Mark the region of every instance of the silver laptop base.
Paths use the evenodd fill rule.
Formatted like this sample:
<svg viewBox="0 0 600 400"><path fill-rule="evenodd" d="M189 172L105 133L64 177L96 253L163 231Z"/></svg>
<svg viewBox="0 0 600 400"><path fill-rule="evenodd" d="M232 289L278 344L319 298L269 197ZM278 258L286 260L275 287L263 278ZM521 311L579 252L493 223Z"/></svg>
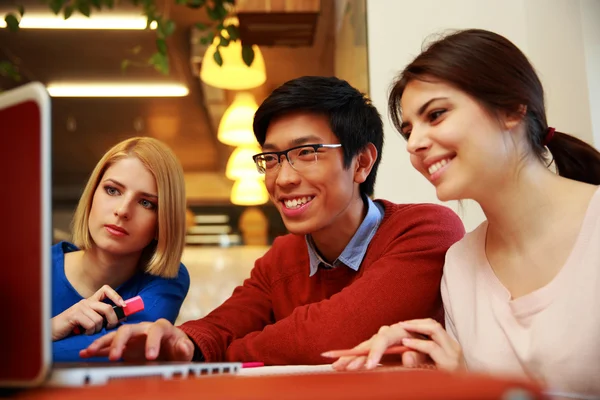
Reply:
<svg viewBox="0 0 600 400"><path fill-rule="evenodd" d="M91 364L88 366L79 366L75 367L67 364L63 367L59 365L53 366L51 373L46 385L53 387L99 385L104 385L112 380L135 377L161 377L164 379L181 379L199 377L204 375L223 374L237 374L243 364L239 363L158 363L155 365L124 365L117 364L97 366Z"/></svg>

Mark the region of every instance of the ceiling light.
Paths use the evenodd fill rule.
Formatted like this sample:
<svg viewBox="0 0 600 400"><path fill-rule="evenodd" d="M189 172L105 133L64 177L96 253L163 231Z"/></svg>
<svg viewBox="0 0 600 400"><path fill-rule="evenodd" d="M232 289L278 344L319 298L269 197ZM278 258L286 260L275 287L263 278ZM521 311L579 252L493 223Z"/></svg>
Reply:
<svg viewBox="0 0 600 400"><path fill-rule="evenodd" d="M188 95L189 91L186 86L179 84L168 84L146 83L129 84L113 83L48 83L47 90L52 97L182 97Z"/></svg>
<svg viewBox="0 0 600 400"><path fill-rule="evenodd" d="M200 79L207 84L218 88L230 90L245 90L257 87L263 84L266 80L266 70L263 56L258 46L252 45L254 53L254 59L251 65L247 66L242 58L242 47L241 40L230 41L228 46L219 48L220 53L223 61L222 66L219 66L214 59L214 55L220 42L220 37L215 37L213 42L207 49L203 58L200 73ZM239 25L238 17L230 17L225 20L224 25ZM224 37L229 38L227 32L223 32Z"/></svg>
<svg viewBox="0 0 600 400"><path fill-rule="evenodd" d="M237 92L233 101L223 115L219 124L217 137L219 141L225 144L233 146L239 146L258 145L253 130L253 125L254 115L258 107L254 97L251 93L245 92Z"/></svg>
<svg viewBox="0 0 600 400"><path fill-rule="evenodd" d="M260 179L242 179L236 181L233 186L230 199L233 204L238 205L258 205L266 203L269 198L269 196L264 184Z"/></svg>
<svg viewBox="0 0 600 400"><path fill-rule="evenodd" d="M228 179L235 180L248 178L255 179L264 179L264 175L259 173L252 156L261 152L261 148L257 145L246 147L238 147L234 150L229 159L226 166L226 176Z"/></svg>
<svg viewBox="0 0 600 400"><path fill-rule="evenodd" d="M123 30L142 30L146 29L147 23L147 18L143 16L121 15L109 14L105 15L99 14L95 14L90 17L75 15L65 20L62 16L57 16L49 14L25 14L22 18L19 24L19 28L30 29L100 29ZM0 22L0 27L5 28L7 23L2 19ZM150 29L156 29L156 20L150 24Z"/></svg>

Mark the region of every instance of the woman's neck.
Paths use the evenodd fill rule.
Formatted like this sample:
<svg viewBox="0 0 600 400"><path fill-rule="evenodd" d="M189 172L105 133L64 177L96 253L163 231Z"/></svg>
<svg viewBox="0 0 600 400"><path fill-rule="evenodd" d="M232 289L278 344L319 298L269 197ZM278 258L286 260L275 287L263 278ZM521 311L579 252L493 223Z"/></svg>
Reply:
<svg viewBox="0 0 600 400"><path fill-rule="evenodd" d="M480 198L476 200L481 206L488 221L487 239L488 245L492 244L496 248L521 252L533 239L543 237L544 233L552 231L556 225L565 215L565 207L569 204L574 195L578 195L581 183L561 177L553 173L537 162L531 162L526 165L515 175L515 179L508 181L500 187L496 187Z"/></svg>
<svg viewBox="0 0 600 400"><path fill-rule="evenodd" d="M65 270L71 272L68 277L72 284L79 292L84 297L89 297L104 285L108 285L113 288L117 288L128 280L135 274L141 253L135 253L127 255L116 255L105 251L94 246L90 249L78 252L69 261L70 267L65 266Z"/></svg>

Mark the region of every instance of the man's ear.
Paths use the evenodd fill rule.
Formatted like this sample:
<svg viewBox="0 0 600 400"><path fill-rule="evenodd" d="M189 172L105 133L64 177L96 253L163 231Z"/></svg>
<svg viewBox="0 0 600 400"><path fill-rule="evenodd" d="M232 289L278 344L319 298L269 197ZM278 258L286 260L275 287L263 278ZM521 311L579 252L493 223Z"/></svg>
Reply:
<svg viewBox="0 0 600 400"><path fill-rule="evenodd" d="M520 105L518 111L515 113L505 114L501 117L503 117L503 121L504 129L508 131L513 129L519 125L524 119L527 111L527 105Z"/></svg>
<svg viewBox="0 0 600 400"><path fill-rule="evenodd" d="M365 181L369 175L374 165L378 155L378 151L373 143L369 143L356 155L356 164L354 174L354 181L359 184Z"/></svg>

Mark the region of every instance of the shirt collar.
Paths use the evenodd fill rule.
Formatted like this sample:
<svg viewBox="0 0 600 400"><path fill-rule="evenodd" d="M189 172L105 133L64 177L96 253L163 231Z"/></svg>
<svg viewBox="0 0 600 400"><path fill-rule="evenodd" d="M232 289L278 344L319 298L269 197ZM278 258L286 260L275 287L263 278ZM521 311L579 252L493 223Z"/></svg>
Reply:
<svg viewBox="0 0 600 400"><path fill-rule="evenodd" d="M310 265L310 277L316 274L319 268L320 263L336 267L341 264L345 265L355 271L358 271L371 240L380 225L384 212L383 207L366 197L367 213L361 224L352 238L338 258L331 265L323 260L316 249L316 247L310 235L305 236L307 245Z"/></svg>

